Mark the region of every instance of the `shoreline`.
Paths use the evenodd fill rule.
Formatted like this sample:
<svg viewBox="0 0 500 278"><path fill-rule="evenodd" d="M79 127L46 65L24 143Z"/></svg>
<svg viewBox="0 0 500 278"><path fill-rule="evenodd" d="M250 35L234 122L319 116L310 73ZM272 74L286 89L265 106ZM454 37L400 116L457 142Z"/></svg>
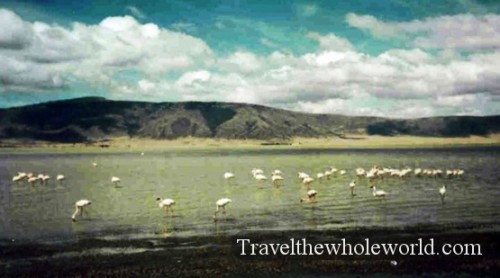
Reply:
<svg viewBox="0 0 500 278"><path fill-rule="evenodd" d="M160 140L145 138L137 138L119 137L98 143L90 144L77 143L71 144L40 142L22 143L16 140L6 140L0 141L0 151L4 153L19 153L28 152L41 153L50 151L56 153L95 153L140 152L204 150L314 150L385 149L430 149L449 148L500 147L500 134L494 134L487 137L474 136L468 137L454 137L450 138L432 137L400 136L391 137L351 135L344 139L336 137L320 138L294 138L286 141L274 140L250 140L207 138L197 138L189 137L170 140Z"/></svg>
<svg viewBox="0 0 500 278"><path fill-rule="evenodd" d="M255 231L233 234L198 236L187 238L170 238L110 241L94 239L86 239L71 243L51 245L41 244L27 244L1 245L0 258L6 263L0 263L0 271L11 277L27 276L60 277L78 276L139 277L173 276L177 277L210 276L216 275L237 277L260 276L300 277L304 276L341 274L345 276L374 275L420 275L424 274L451 275L494 276L500 269L500 264L498 231L489 231L453 230L425 228L405 230L389 229L370 229L327 231ZM237 238L250 238L255 242L283 242L290 238L307 238L310 243L329 242L343 237L354 242L365 237L382 242L411 242L419 238L433 238L438 242L463 243L479 243L483 247L482 256L376 256L372 257L360 256L282 256L243 257L238 254L239 248L235 243ZM84 253L85 250L101 249L105 250L116 248L121 251L130 248L141 248L141 252L133 253L121 252L101 254ZM73 254L71 256L62 256L57 253ZM391 260L397 260L397 266L391 264ZM36 255L26 259L26 254Z"/></svg>

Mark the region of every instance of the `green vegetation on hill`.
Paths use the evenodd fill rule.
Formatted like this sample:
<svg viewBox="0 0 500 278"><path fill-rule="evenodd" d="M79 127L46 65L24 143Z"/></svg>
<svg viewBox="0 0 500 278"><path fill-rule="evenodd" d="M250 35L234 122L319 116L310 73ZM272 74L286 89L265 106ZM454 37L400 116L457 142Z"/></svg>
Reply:
<svg viewBox="0 0 500 278"><path fill-rule="evenodd" d="M113 101L95 97L88 97L68 100L57 101L0 110L0 139L28 139L58 142L80 142L100 140L119 136L144 137L159 139L172 139L189 136L196 137L210 137L234 139L287 139L293 137L314 137L341 136L345 134L362 134L391 136L396 135L436 136L444 137L476 135L483 135L500 132L500 116L479 117L463 116L426 118L405 120L370 117L353 117L338 115L310 114L295 112L256 105L212 102L157 103L127 101Z"/></svg>

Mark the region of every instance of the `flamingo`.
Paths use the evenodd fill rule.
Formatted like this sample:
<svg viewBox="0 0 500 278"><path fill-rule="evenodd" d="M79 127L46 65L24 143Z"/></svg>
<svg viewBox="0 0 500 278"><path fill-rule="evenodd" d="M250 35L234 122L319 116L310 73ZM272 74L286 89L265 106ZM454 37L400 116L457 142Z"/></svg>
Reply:
<svg viewBox="0 0 500 278"><path fill-rule="evenodd" d="M94 161L93 160L92 165L93 167L97 167L98 165L98 163Z"/></svg>
<svg viewBox="0 0 500 278"><path fill-rule="evenodd" d="M75 222L76 222L76 217L79 212L81 217L82 215L83 217L83 213L84 207L91 205L91 201L90 201L86 199L81 199L75 203L75 211L72 216L72 221Z"/></svg>
<svg viewBox="0 0 500 278"><path fill-rule="evenodd" d="M224 173L224 179L228 180L232 179L236 178L235 177L234 173L229 172L225 172L227 173Z"/></svg>
<svg viewBox="0 0 500 278"><path fill-rule="evenodd" d="M59 181L60 184L62 184L65 179L65 176L61 174L59 174L58 176L57 174L56 180Z"/></svg>
<svg viewBox="0 0 500 278"><path fill-rule="evenodd" d="M421 168L417 168L414 170L414 174L416 177L420 177L422 174L422 170Z"/></svg>
<svg viewBox="0 0 500 278"><path fill-rule="evenodd" d="M261 174L257 174L253 177L257 180L256 181L260 183L266 181L267 179L267 177L265 175Z"/></svg>
<svg viewBox="0 0 500 278"><path fill-rule="evenodd" d="M324 176L325 176L327 180L331 180L330 179L332 175L332 174L331 170L327 170L324 172Z"/></svg>
<svg viewBox="0 0 500 278"><path fill-rule="evenodd" d="M274 175L280 175L281 176L282 175L282 171L281 171L277 169L276 169L271 173Z"/></svg>
<svg viewBox="0 0 500 278"><path fill-rule="evenodd" d="M446 185L444 185L439 189L439 193L441 198L442 203L444 204L445 197L446 191Z"/></svg>
<svg viewBox="0 0 500 278"><path fill-rule="evenodd" d="M309 177L309 175L307 173L303 172L298 172L298 177L299 179L304 180L304 179Z"/></svg>
<svg viewBox="0 0 500 278"><path fill-rule="evenodd" d="M172 199L168 198L162 199L159 197L155 200L159 201L159 207L166 210L165 211L168 215L169 208L170 210L173 215L173 206L175 205L175 201Z"/></svg>
<svg viewBox="0 0 500 278"><path fill-rule="evenodd" d="M357 177L361 177L365 176L366 172L363 168L357 168L356 171L356 175Z"/></svg>
<svg viewBox="0 0 500 278"><path fill-rule="evenodd" d="M317 178L321 183L321 181L324 177L325 176L324 173L317 173Z"/></svg>
<svg viewBox="0 0 500 278"><path fill-rule="evenodd" d="M385 199L386 195L387 197L387 192L386 192L382 190L377 190L375 186L372 186L372 193L374 197L383 198Z"/></svg>
<svg viewBox="0 0 500 278"><path fill-rule="evenodd" d="M225 210L226 205L227 205L232 202L232 200L228 198L223 198L218 200L217 199L216 206L216 210L214 214L214 222L217 222L218 220L217 216L220 209L222 209L223 214L225 215L226 213L226 208Z"/></svg>
<svg viewBox="0 0 500 278"><path fill-rule="evenodd" d="M346 170L340 170L339 174L342 176L344 176L346 174Z"/></svg>
<svg viewBox="0 0 500 278"><path fill-rule="evenodd" d="M43 175L41 178L42 183L47 184L49 179L50 179L50 176L48 175Z"/></svg>
<svg viewBox="0 0 500 278"><path fill-rule="evenodd" d="M12 180L13 182L18 183L23 179L23 177L19 175L17 175L13 177Z"/></svg>
<svg viewBox="0 0 500 278"><path fill-rule="evenodd" d="M354 179L349 185L349 187L351 191L351 196L355 196L354 191L354 189L356 185L356 181Z"/></svg>
<svg viewBox="0 0 500 278"><path fill-rule="evenodd" d="M300 202L308 202L306 203L316 202L316 196L318 192L315 190L312 189L308 191L305 198L300 199Z"/></svg>
<svg viewBox="0 0 500 278"><path fill-rule="evenodd" d="M114 175L111 179L111 182L116 186L121 182L120 178L119 178L115 176Z"/></svg>
<svg viewBox="0 0 500 278"><path fill-rule="evenodd" d="M31 176L33 177L28 178L28 183L31 183L29 184L34 185L38 179L38 177Z"/></svg>
<svg viewBox="0 0 500 278"><path fill-rule="evenodd" d="M232 202L232 200L228 198L221 198L223 199L219 199L216 203L216 213L218 213L221 208L222 210L224 215L226 213L225 206Z"/></svg>
<svg viewBox="0 0 500 278"><path fill-rule="evenodd" d="M310 177L307 177L303 179L303 184L309 186L314 180L314 179Z"/></svg>
<svg viewBox="0 0 500 278"><path fill-rule="evenodd" d="M253 168L251 172L253 176L257 175L258 174L264 174L264 171L262 169L254 168Z"/></svg>
<svg viewBox="0 0 500 278"><path fill-rule="evenodd" d="M273 185L278 186L279 186L282 181L284 180L282 176L278 174L273 174L271 178L272 179Z"/></svg>

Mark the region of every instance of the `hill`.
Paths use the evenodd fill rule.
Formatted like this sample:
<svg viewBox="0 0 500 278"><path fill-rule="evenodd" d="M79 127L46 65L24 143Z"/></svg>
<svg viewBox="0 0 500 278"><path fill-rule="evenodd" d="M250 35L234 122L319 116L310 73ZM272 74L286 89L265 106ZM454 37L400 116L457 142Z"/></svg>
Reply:
<svg viewBox="0 0 500 278"><path fill-rule="evenodd" d="M302 113L256 105L233 103L201 102L157 103L129 101L113 101L98 97L87 97L68 100L57 101L4 109L0 109L0 139L27 139L69 143L78 142L96 141L119 136L142 137L157 139L173 139L186 136L237 139L276 139L283 140L293 137L311 137L342 136L346 134L362 134L391 136L402 134L407 135L449 137L490 134L500 132L500 116L475 117L467 116L436 117L404 120L372 117L354 117L339 115Z"/></svg>

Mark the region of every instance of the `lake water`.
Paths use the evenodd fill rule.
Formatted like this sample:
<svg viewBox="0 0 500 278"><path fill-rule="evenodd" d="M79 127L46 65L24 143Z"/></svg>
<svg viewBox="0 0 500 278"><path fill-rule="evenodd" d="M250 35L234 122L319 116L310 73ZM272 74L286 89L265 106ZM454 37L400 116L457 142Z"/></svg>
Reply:
<svg viewBox="0 0 500 278"><path fill-rule="evenodd" d="M141 155L137 153L75 154L0 154L0 240L26 240L40 242L61 242L89 238L105 239L200 236L247 231L274 230L326 230L380 227L413 227L421 225L432 225L446 227L472 227L476 229L497 229L500 222L500 174L498 170L500 154L499 148L478 149L414 150L305 150L219 151L171 151ZM365 179L358 180L355 197L351 197L348 185L355 177L354 169L358 167L368 169L373 165L388 166L399 168L406 166L414 167L449 169L460 168L466 170L462 178L443 178L413 177L403 180L390 177L376 182L377 188L389 192L387 200L381 201L373 197ZM300 204L299 199L305 196L307 189L297 178L298 170L314 175L330 166L347 170L347 176L313 183L312 188L318 191L317 204ZM270 181L257 185L250 172L252 168L262 168L270 179L272 169L279 169L284 173L285 183L278 188L272 186ZM11 182L12 176L19 172L48 173L52 178L47 185L16 184ZM84 198L91 200L92 204L88 209L89 215L75 223L71 221L75 201ZM213 218L216 200L224 197L234 200L227 207L227 215L214 225ZM174 216L167 216L158 206L156 197L173 198L176 202ZM438 190L444 183L448 187L445 205L441 203ZM226 170L235 173L236 179L230 183L224 180L223 175ZM116 189L111 182L111 176L121 177L121 187ZM64 174L67 180L61 185L54 180L57 174ZM92 166L93 161L98 163L97 167Z"/></svg>

